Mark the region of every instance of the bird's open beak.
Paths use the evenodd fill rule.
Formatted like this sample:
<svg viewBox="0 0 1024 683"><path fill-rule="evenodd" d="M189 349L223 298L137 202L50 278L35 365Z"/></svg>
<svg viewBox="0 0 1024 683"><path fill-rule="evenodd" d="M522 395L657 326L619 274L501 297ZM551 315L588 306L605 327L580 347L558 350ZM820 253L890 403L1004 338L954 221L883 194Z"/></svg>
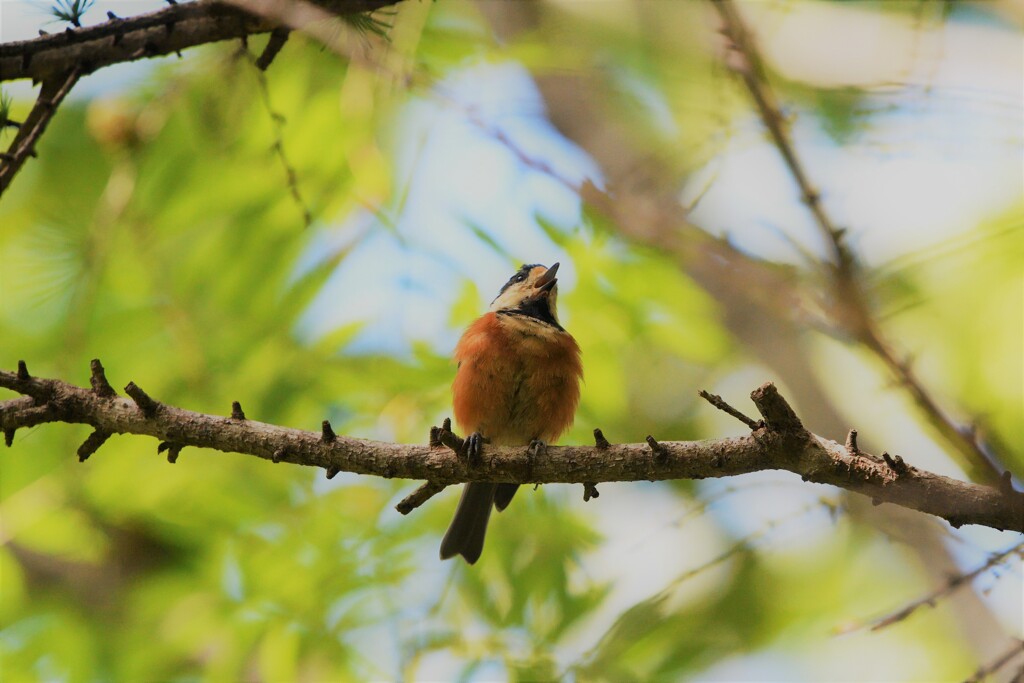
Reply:
<svg viewBox="0 0 1024 683"><path fill-rule="evenodd" d="M546 293L551 291L557 283L556 275L560 264L559 263L555 263L535 282L534 287L540 292Z"/></svg>

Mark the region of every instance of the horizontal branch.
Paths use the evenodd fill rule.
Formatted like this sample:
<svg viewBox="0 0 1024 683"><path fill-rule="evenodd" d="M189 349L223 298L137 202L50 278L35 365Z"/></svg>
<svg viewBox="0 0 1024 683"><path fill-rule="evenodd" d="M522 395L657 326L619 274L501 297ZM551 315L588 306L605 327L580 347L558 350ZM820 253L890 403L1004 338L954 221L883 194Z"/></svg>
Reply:
<svg viewBox="0 0 1024 683"><path fill-rule="evenodd" d="M40 82L78 67L84 74L112 64L175 53L195 46L269 32L280 26L277 22L250 13L230 4L213 0L198 0L194 2L174 4L159 10L128 18L113 18L98 25L82 28L69 28L65 31L28 40L0 44L0 81L27 79ZM340 15L369 12L394 4L396 0L310 0L329 13Z"/></svg>
<svg viewBox="0 0 1024 683"><path fill-rule="evenodd" d="M871 497L877 503L886 502L945 518L951 525L973 524L1024 532L1024 494L1014 490L1007 480L998 487L967 483L914 468L897 456L877 457L807 432L793 410L770 382L750 394L764 421L748 436L704 441L661 441L648 437L646 444L611 444L601 438L596 446L551 446L538 457L536 448L484 446L479 461L467 462L437 428L429 445L401 445L337 435L325 420L320 431L303 431L245 419L240 405L232 408L235 417L216 416L189 411L162 403L131 382L125 390L131 398L111 396L110 392L83 388L55 379L35 378L22 363L17 372L0 371L0 386L33 399L17 398L0 403L0 425L9 441L17 428L49 422L81 423L93 426L100 436L91 438L90 453L101 445L105 434L135 434L156 437L175 458L182 447L198 447L247 454L270 460L324 468L331 476L340 471L366 475L424 480L432 484L405 502L410 509L445 485L471 481L530 483L577 483L593 485L602 482L717 478L764 470L789 470L812 482L829 484ZM99 362L92 363L92 386L108 386Z"/></svg>

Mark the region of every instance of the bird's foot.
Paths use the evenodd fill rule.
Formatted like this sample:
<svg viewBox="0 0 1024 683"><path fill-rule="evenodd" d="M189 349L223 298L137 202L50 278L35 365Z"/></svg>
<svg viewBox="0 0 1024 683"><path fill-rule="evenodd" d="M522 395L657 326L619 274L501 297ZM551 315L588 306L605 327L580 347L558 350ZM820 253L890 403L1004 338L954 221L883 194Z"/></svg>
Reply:
<svg viewBox="0 0 1024 683"><path fill-rule="evenodd" d="M547 444L543 441L539 439L532 439L528 447L527 453L528 463L528 474L532 477L535 461L539 458L546 456L547 452Z"/></svg>
<svg viewBox="0 0 1024 683"><path fill-rule="evenodd" d="M465 439L459 454L460 458L466 459L471 464L478 464L480 461L483 444L489 441L479 432L474 432Z"/></svg>

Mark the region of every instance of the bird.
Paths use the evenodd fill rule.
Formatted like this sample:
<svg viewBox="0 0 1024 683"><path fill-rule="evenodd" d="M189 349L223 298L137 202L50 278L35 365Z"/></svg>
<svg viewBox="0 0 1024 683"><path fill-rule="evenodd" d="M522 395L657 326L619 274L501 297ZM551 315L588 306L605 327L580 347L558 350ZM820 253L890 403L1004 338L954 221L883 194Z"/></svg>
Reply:
<svg viewBox="0 0 1024 683"><path fill-rule="evenodd" d="M540 453L572 425L579 400L583 372L580 347L570 333L560 325L556 311L558 262L549 267L538 264L523 265L503 286L487 312L468 326L455 347L456 374L452 387L454 416L466 439L465 451L472 460L479 455L483 443L501 446L530 445L532 453ZM451 524L439 546L442 561L460 554L470 566L480 558L492 507L501 512L509 505L519 485L511 483L472 482L465 485Z"/></svg>

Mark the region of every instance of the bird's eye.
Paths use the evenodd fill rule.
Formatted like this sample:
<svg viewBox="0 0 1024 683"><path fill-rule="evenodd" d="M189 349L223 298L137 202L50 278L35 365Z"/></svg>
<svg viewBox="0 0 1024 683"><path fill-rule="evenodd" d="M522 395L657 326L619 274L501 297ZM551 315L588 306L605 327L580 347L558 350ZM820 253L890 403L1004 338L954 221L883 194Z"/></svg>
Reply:
<svg viewBox="0 0 1024 683"><path fill-rule="evenodd" d="M524 281L526 279L527 275L526 273L518 273L518 274L514 276L513 281L517 283L520 282Z"/></svg>

